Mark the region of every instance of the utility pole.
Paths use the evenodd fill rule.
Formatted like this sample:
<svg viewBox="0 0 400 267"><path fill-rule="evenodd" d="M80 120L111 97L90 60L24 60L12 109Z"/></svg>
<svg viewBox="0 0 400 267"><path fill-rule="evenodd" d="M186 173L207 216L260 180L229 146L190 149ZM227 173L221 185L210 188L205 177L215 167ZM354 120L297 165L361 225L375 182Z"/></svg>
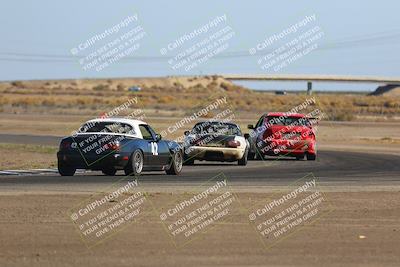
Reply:
<svg viewBox="0 0 400 267"><path fill-rule="evenodd" d="M309 81L307 83L307 95L312 95L312 83L313 82Z"/></svg>

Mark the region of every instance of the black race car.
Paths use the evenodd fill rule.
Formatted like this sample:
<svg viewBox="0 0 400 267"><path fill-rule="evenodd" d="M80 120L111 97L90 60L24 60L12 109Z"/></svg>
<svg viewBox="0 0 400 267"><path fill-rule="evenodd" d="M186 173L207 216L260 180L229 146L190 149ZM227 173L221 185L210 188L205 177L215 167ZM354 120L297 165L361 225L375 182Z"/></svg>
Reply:
<svg viewBox="0 0 400 267"><path fill-rule="evenodd" d="M59 173L63 176L70 176L74 175L77 169L101 170L106 175L115 175L118 170L124 170L125 175L138 175L143 171L156 171L165 170L167 174L173 175L177 175L181 172L183 163L183 154L179 144L173 141L162 140L161 136L154 131L147 123L137 120L117 118L104 118L91 120L82 125L78 131L71 136L62 139L58 153L57 153Z"/></svg>

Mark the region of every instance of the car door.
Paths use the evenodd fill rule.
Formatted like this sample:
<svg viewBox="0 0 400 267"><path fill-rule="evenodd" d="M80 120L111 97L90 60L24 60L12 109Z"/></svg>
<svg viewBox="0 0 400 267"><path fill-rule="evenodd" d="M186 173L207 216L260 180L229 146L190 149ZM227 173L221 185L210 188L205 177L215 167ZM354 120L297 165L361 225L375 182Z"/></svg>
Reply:
<svg viewBox="0 0 400 267"><path fill-rule="evenodd" d="M257 145L259 141L261 141L263 137L263 127L262 127L264 122L265 116L262 116L258 121L253 130L253 132L254 133L250 134L250 138L249 142L251 147L251 150L256 153L258 153L259 149Z"/></svg>
<svg viewBox="0 0 400 267"><path fill-rule="evenodd" d="M157 155L156 164L159 166L164 166L168 164L170 160L170 156L171 158L169 147L167 141L159 139L158 141L156 138L156 133L149 125L148 128L149 130L155 138L154 139L155 141L153 145L155 147L157 147Z"/></svg>
<svg viewBox="0 0 400 267"><path fill-rule="evenodd" d="M144 148L144 160L150 168L154 167L158 165L159 165L157 161L158 161L157 156L158 158L158 146L156 140L155 142L155 137L152 133L147 124L139 124L139 129L142 135L143 139L146 143L145 147Z"/></svg>

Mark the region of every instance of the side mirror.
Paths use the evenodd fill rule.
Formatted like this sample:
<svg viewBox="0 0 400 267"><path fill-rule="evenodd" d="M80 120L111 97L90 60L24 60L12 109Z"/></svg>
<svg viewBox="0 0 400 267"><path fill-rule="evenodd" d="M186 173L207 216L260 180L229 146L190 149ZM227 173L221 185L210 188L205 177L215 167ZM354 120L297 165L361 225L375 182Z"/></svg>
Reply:
<svg viewBox="0 0 400 267"><path fill-rule="evenodd" d="M156 140L157 142L161 140L162 138L162 136L160 134L156 134Z"/></svg>
<svg viewBox="0 0 400 267"><path fill-rule="evenodd" d="M247 128L250 129L254 129L254 126L251 124L249 124Z"/></svg>
<svg viewBox="0 0 400 267"><path fill-rule="evenodd" d="M246 133L244 135L245 140L246 139L250 139L250 134Z"/></svg>
<svg viewBox="0 0 400 267"><path fill-rule="evenodd" d="M185 136L189 135L190 132L189 131L185 131L184 134Z"/></svg>

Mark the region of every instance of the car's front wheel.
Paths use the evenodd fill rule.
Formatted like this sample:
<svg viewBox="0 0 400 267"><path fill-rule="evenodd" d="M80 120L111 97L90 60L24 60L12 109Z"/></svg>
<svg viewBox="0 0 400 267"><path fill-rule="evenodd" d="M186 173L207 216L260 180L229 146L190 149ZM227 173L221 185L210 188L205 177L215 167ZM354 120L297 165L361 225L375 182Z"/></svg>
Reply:
<svg viewBox="0 0 400 267"><path fill-rule="evenodd" d="M178 175L181 173L183 164L183 156L181 151L178 151L174 153L171 160L171 163L168 169L166 169L166 173L169 175Z"/></svg>
<svg viewBox="0 0 400 267"><path fill-rule="evenodd" d="M62 162L58 162L58 172L59 172L61 176L73 176L75 174L76 170L76 168L70 166Z"/></svg>
<svg viewBox="0 0 400 267"><path fill-rule="evenodd" d="M135 150L132 154L130 160L124 170L126 176L127 175L133 175L135 176L140 175L143 169L144 161L144 159L142 151L138 149L139 150Z"/></svg>
<svg viewBox="0 0 400 267"><path fill-rule="evenodd" d="M248 161L248 151L246 150L241 159L238 160L238 165L242 166L246 166Z"/></svg>

